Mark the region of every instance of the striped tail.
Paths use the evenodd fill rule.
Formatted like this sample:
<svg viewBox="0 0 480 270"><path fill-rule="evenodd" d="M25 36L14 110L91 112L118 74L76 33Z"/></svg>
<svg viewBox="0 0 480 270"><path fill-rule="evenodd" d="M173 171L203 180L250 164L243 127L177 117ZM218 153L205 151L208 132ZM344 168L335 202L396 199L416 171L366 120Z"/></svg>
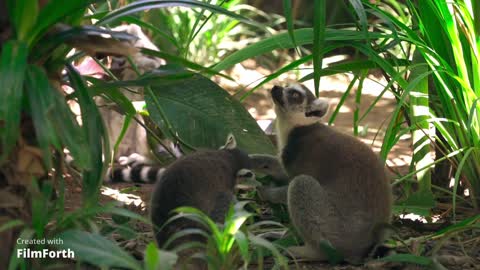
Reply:
<svg viewBox="0 0 480 270"><path fill-rule="evenodd" d="M108 168L104 183L112 183L129 182L145 184L151 184L157 182L162 176L165 170L165 168L157 166L154 166L143 164L132 166L127 166Z"/></svg>

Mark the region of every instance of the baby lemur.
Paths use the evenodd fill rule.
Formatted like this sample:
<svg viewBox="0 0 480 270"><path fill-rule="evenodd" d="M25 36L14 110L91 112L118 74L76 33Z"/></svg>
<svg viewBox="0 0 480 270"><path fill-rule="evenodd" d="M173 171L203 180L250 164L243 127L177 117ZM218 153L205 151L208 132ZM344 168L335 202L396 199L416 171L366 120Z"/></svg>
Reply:
<svg viewBox="0 0 480 270"><path fill-rule="evenodd" d="M254 174L246 170L252 167L251 160L247 154L236 147L236 142L234 136L229 136L226 145L219 150L203 150L180 158L165 169L154 188L151 203L151 219L154 226L155 239L161 248L173 233L192 225L185 220L179 220L169 224L160 230L159 229L171 216L171 211L180 206L190 206L201 210L216 222L222 222L229 207L234 198L234 189L238 179L254 178Z"/></svg>
<svg viewBox="0 0 480 270"><path fill-rule="evenodd" d="M291 255L315 260L328 260L323 244L328 243L341 253L346 260L352 262L360 262L382 238L379 228L390 221L391 211L391 197L390 186L382 163L376 155L368 146L351 136L339 132L319 122L328 111L328 101L316 98L304 85L295 85L284 88L276 85L270 92L275 105L277 138L280 159L291 181L285 187L260 190L261 195L267 200L287 203L292 223L305 242L304 246L293 247L288 250Z"/></svg>

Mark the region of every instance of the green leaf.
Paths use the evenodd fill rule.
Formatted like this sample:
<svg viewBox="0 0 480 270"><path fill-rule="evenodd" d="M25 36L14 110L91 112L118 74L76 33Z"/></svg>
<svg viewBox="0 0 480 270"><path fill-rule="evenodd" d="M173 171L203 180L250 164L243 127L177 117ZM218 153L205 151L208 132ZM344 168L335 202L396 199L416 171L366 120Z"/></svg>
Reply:
<svg viewBox="0 0 480 270"><path fill-rule="evenodd" d="M291 0L283 0L283 5L284 15L286 20L288 33L294 46L296 46L294 31L294 20L292 12L293 11L292 4Z"/></svg>
<svg viewBox="0 0 480 270"><path fill-rule="evenodd" d="M366 12L361 0L349 0L349 1L357 15L358 16L361 27L361 29L365 36L366 43L368 44L370 43L369 39L368 24Z"/></svg>
<svg viewBox="0 0 480 270"><path fill-rule="evenodd" d="M81 26L73 27L63 24L55 25L55 30L42 40L39 45L35 47L32 53L34 60L43 59L50 55L58 46L65 44L91 54L96 53L102 53L114 55L125 55L135 51L135 49L126 44L127 41L133 41L137 39L137 37L124 32L113 31L94 26Z"/></svg>
<svg viewBox="0 0 480 270"><path fill-rule="evenodd" d="M17 219L15 220L11 220L1 225L0 226L0 233L1 233L15 227L22 226L24 225L24 222L21 220Z"/></svg>
<svg viewBox="0 0 480 270"><path fill-rule="evenodd" d="M412 254L393 254L395 255L390 255L386 257L379 259L379 261L395 262L410 263L417 264L423 266L429 266L433 264L432 259L426 257L414 255Z"/></svg>
<svg viewBox="0 0 480 270"><path fill-rule="evenodd" d="M429 217L431 213L431 209L435 207L436 203L433 193L429 190L424 190L426 191L417 192L410 195L406 200L396 203L393 210L397 213L407 212Z"/></svg>
<svg viewBox="0 0 480 270"><path fill-rule="evenodd" d="M57 237L63 240L63 243L58 245L59 250L66 250L71 249L74 253L76 259L87 262L94 265L102 267L125 267L129 269L142 269L138 261L136 260L129 254L123 250L115 243L98 234L91 233L77 230L68 230L59 234Z"/></svg>
<svg viewBox="0 0 480 270"><path fill-rule="evenodd" d="M191 0L147 0L143 1L137 1L130 4L121 8L115 10L107 15L96 23L102 25L109 23L111 23L120 18L127 15L138 12L148 10L167 7L180 6L195 8L200 8L205 9L218 14L222 14L230 17L237 20L250 25L253 25L264 28L253 21L242 16L229 11L216 5L209 4L209 3Z"/></svg>
<svg viewBox="0 0 480 270"><path fill-rule="evenodd" d="M44 183L40 188L36 181L32 181L32 186L33 192L31 205L32 213L32 226L35 230L37 238L41 238L44 237L44 233L46 226L50 221L52 212L49 208L49 203L52 198L53 186L49 183Z"/></svg>
<svg viewBox="0 0 480 270"><path fill-rule="evenodd" d="M248 233L248 238L250 241L252 246L257 247L265 248L273 254L275 260L279 265L285 267L283 268L288 269L288 265L287 260L278 250L272 243L262 238L251 233Z"/></svg>
<svg viewBox="0 0 480 270"><path fill-rule="evenodd" d="M158 268L159 264L159 253L157 248L153 242L150 242L147 246L145 252L144 265L146 270L155 270Z"/></svg>
<svg viewBox="0 0 480 270"><path fill-rule="evenodd" d="M88 145L84 150L84 154L90 157L88 166L83 173L83 184L82 189L83 193L83 197L87 205L96 204L99 192L99 188L102 183L102 179L105 165L103 160L110 160L110 151L104 151L104 149L110 149L108 136L106 132L102 118L96 105L83 80L73 66L68 65L67 68L72 88L75 89L75 94L81 109L83 129L82 131L86 138Z"/></svg>
<svg viewBox="0 0 480 270"><path fill-rule="evenodd" d="M267 53L277 49L285 49L303 45L312 44L313 42L313 34L314 32L312 28L303 28L301 29L297 29L293 31L295 38L296 44L293 43L287 31L264 39L235 52L225 58L214 66L212 70L221 71L227 69L238 63L253 57ZM349 43L356 41L360 41L365 40L365 35L357 31L350 30L332 29L327 28L325 31L325 36L324 40L329 42L336 41L345 41ZM393 35L380 33L371 32L369 35L370 39L391 38Z"/></svg>
<svg viewBox="0 0 480 270"><path fill-rule="evenodd" d="M248 263L250 259L249 246L249 242L247 236L241 231L237 231L234 235L235 241L240 251L240 253L245 264L249 264Z"/></svg>
<svg viewBox="0 0 480 270"><path fill-rule="evenodd" d="M353 60L337 63L331 64L327 67L321 70L320 73L321 76L325 76L342 73L353 72L362 71L360 70L379 68L379 65L375 62L371 60ZM403 59L385 59L386 62L395 67L402 67L408 65L410 61ZM313 73L304 76L298 81L305 81L313 79ZM329 52L324 49L324 51Z"/></svg>
<svg viewBox="0 0 480 270"><path fill-rule="evenodd" d="M173 269L174 266L177 261L178 257L174 252L170 252L159 250L153 242L152 242L147 245L145 252L144 264L145 262L145 270L156 270L160 269L165 270Z"/></svg>
<svg viewBox="0 0 480 270"><path fill-rule="evenodd" d="M23 241L19 243L17 242L13 250L9 263L8 270L27 269L26 264L26 259L17 255L17 251L28 247L28 244L27 244ZM18 239L22 239L27 240L33 239L34 234L35 234L34 230L30 229L31 228L27 228L22 231L18 237Z"/></svg>
<svg viewBox="0 0 480 270"><path fill-rule="evenodd" d="M45 73L41 68L33 65L29 67L25 87L32 117L38 142L44 153L44 160L48 167L50 167L50 147L54 146L58 151L63 152L63 147L67 147L72 155L77 165L81 168L85 168L89 166L89 156L84 153L87 148L87 143L85 138L85 134L68 107L64 98L59 92L51 86Z"/></svg>
<svg viewBox="0 0 480 270"><path fill-rule="evenodd" d="M320 248L326 255L330 264L333 265L335 265L343 261L344 259L343 255L332 246L330 242L326 241L321 241L320 244Z"/></svg>
<svg viewBox="0 0 480 270"><path fill-rule="evenodd" d="M410 109L409 113L411 122L410 125L415 128L412 132L413 150L413 162L416 170L420 169L433 162L431 155L430 139L428 135L429 123L424 121L430 117L429 104L429 86L428 77L419 77L428 72L428 67L419 50L415 50L412 60L413 64L419 64L414 68L412 68L409 78L410 83L418 78L418 84L415 88L411 90L409 97ZM433 167L420 171L416 174L420 190L431 190L431 172L433 168Z"/></svg>
<svg viewBox="0 0 480 270"><path fill-rule="evenodd" d="M465 228L469 228L472 224L478 223L479 220L480 222L480 215L475 215L477 216L470 217L463 220L455 224L451 225L446 228L440 230L433 235L434 236L440 236L449 233L465 229Z"/></svg>
<svg viewBox="0 0 480 270"><path fill-rule="evenodd" d="M224 90L208 79L200 75L195 75L181 80L159 80L151 84L152 92L146 92L146 104L152 120L159 126L166 135L173 139L172 133L177 134L182 140L195 147L203 147L216 149L223 144L228 134L233 133L240 148L252 153L274 153L275 149L270 141L250 115L237 100L233 98Z"/></svg>
<svg viewBox="0 0 480 270"><path fill-rule="evenodd" d="M4 101L0 103L0 148L2 149L0 157L0 164L2 163L16 143L18 136L22 104L23 88L26 66L27 68L27 48L25 44L13 41L10 41L3 44L2 52L0 60L0 95Z"/></svg>
<svg viewBox="0 0 480 270"><path fill-rule="evenodd" d="M41 10L35 25L32 32L29 37L29 45L31 45L39 36L43 34L51 27L56 23L60 22L64 18L73 14L77 15L79 11L83 10L90 4L98 0L71 0L67 1L63 0L50 0Z"/></svg>
<svg viewBox="0 0 480 270"><path fill-rule="evenodd" d="M144 48L142 48L141 51L143 54L158 57L164 59L170 63L176 63L183 66L183 67L188 68L210 75L218 75L233 81L234 80L230 77L226 75L204 66L189 61L184 58L166 53L164 52L152 50Z"/></svg>
<svg viewBox="0 0 480 270"><path fill-rule="evenodd" d="M24 41L28 36L29 31L31 30L35 23L38 15L38 11L39 7L38 4L38 0L8 0L8 6L10 19L13 25L17 35L18 40Z"/></svg>
<svg viewBox="0 0 480 270"><path fill-rule="evenodd" d="M322 69L323 55L321 50L325 45L325 40L326 18L326 0L314 0L314 7L315 13L314 17L313 52L314 78L315 95L318 97L319 95L319 91L321 74L320 73Z"/></svg>
<svg viewBox="0 0 480 270"><path fill-rule="evenodd" d="M25 83L25 88L30 108L31 115L35 129L35 134L39 145L43 152L43 159L47 168L51 168L51 153L50 146L53 146L60 151L61 147L61 144L57 134L53 125L54 122L52 116L56 115L55 112L56 107L55 96L56 92L51 87L45 73L41 68L31 65L27 73L27 77Z"/></svg>

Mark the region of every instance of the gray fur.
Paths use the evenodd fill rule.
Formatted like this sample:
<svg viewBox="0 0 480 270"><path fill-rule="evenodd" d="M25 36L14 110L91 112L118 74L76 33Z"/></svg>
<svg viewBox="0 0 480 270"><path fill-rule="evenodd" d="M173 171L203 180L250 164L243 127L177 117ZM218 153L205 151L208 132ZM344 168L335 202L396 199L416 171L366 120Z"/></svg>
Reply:
<svg viewBox="0 0 480 270"><path fill-rule="evenodd" d="M382 238L375 229L380 224L389 223L391 214L391 203L390 186L382 163L369 147L355 138L339 132L318 122L328 111L328 102L315 98L312 93L302 86L295 85L285 88L275 86L272 90L272 95L275 105L280 158L285 169L292 180L287 187L273 189L263 188L260 195L268 200L287 201L290 216L293 224L305 243L303 247L294 247L288 250L293 256L319 260L328 259L320 246L322 242L328 242L350 262L360 262Z"/></svg>
<svg viewBox="0 0 480 270"><path fill-rule="evenodd" d="M278 158L274 156L266 154L250 154L249 156L252 161L252 168L255 172L265 174L272 176L273 180L278 183L288 183L289 178L282 165Z"/></svg>
<svg viewBox="0 0 480 270"><path fill-rule="evenodd" d="M165 170L165 166L159 166L157 162L143 155L137 153L133 153L128 156L121 156L118 160L120 166L109 167L103 182L108 183L131 182L143 184L155 183L160 180ZM237 144L233 134L228 134L225 145L221 146L220 149L236 149ZM181 155L176 153L177 158L181 157Z"/></svg>
<svg viewBox="0 0 480 270"><path fill-rule="evenodd" d="M251 168L251 163L247 154L236 148L231 148L237 146L229 141L223 149L219 150L206 150L197 152L181 158L174 162L166 169L161 178L156 184L152 194L151 205L151 218L154 226L155 238L159 247L162 247L170 236L177 231L186 227L195 227L188 222L180 220L166 226L161 230L158 229L168 220L171 215L171 211L180 206L190 206L199 209L208 215L216 222L222 222L227 210L234 197L234 190L238 179L253 177L243 169Z"/></svg>

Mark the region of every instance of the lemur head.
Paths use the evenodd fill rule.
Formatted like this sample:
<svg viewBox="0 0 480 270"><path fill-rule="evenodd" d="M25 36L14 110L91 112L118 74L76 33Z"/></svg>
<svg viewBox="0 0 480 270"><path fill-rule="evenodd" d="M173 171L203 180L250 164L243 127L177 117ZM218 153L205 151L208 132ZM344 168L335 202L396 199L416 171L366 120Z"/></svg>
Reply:
<svg viewBox="0 0 480 270"><path fill-rule="evenodd" d="M290 126L292 127L309 125L318 122L326 115L329 106L327 101L324 99L318 99L311 93L309 89L302 85L298 84L294 84L286 87L274 86L271 91L272 98L275 105L275 111L277 115L277 122L283 122L282 125Z"/></svg>
<svg viewBox="0 0 480 270"><path fill-rule="evenodd" d="M252 167L252 162L250 158L247 153L240 149L238 147L235 137L232 133L229 133L227 137L226 142L224 145L219 148L219 150L229 153L234 160L235 165L241 168L243 168L248 169Z"/></svg>

